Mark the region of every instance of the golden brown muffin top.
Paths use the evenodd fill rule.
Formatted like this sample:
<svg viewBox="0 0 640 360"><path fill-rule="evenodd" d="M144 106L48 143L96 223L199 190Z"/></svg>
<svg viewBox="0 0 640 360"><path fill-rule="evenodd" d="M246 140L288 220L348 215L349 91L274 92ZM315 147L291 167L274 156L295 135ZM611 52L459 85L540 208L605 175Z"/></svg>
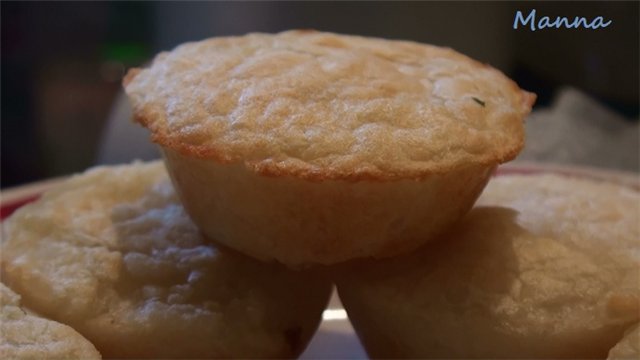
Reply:
<svg viewBox="0 0 640 360"><path fill-rule="evenodd" d="M182 45L170 52L159 54L148 69L131 69L123 82L132 103L136 120L151 130L153 141L188 155L224 163L241 163L263 175L280 176L287 175L312 180L391 180L405 178L417 178L475 164L494 165L514 158L522 148L524 140L523 119L530 111L535 95L525 92L499 71L449 49L419 43L298 30L279 33L214 38Z"/></svg>

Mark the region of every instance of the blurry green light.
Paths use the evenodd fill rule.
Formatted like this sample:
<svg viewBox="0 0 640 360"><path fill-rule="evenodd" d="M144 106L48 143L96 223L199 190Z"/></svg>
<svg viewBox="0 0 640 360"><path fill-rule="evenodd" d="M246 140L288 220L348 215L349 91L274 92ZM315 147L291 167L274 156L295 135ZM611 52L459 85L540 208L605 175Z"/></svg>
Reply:
<svg viewBox="0 0 640 360"><path fill-rule="evenodd" d="M103 48L103 60L112 61L116 61L124 63L136 63L145 60L148 56L148 50L146 46L142 44L130 43L111 43L105 45Z"/></svg>

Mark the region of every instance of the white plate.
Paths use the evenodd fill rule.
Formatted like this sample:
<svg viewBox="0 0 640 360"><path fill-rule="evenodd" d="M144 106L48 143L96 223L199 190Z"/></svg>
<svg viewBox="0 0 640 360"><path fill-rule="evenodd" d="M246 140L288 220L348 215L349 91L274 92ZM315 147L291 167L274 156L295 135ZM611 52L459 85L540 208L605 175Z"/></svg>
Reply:
<svg viewBox="0 0 640 360"><path fill-rule="evenodd" d="M300 359L367 359L366 353L359 341L335 290L334 290L328 307L323 314L323 319L317 332L312 339L305 352L301 355Z"/></svg>

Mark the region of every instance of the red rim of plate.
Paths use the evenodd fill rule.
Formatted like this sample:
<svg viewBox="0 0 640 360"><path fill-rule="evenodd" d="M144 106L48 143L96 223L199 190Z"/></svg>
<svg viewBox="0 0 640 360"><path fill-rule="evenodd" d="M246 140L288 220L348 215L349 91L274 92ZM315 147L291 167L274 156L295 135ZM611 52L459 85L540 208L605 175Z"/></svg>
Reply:
<svg viewBox="0 0 640 360"><path fill-rule="evenodd" d="M9 216L15 211L19 208L27 204L36 200L40 197L40 193L34 194L11 202L7 204L3 204L0 208L0 220L3 220Z"/></svg>

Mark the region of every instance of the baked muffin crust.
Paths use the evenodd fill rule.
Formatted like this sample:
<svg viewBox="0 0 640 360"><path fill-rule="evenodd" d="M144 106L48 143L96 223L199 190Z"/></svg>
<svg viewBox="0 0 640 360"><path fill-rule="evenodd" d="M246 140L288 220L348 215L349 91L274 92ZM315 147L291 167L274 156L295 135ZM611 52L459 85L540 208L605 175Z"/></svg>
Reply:
<svg viewBox="0 0 640 360"><path fill-rule="evenodd" d="M625 337L615 346L610 350L607 358L608 360L625 359L636 359L640 358L640 324L636 324L635 327L629 328L625 333Z"/></svg>
<svg viewBox="0 0 640 360"><path fill-rule="evenodd" d="M21 294L26 305L55 320L68 324L92 342L105 358L293 358L301 353L317 327L331 291L331 282L316 272L295 272L273 264L266 264L206 241L185 212L176 195L162 163L156 161L109 167L98 167L73 177L46 193L37 201L21 208L2 224L1 262L4 281Z"/></svg>
<svg viewBox="0 0 640 360"><path fill-rule="evenodd" d="M387 260L354 263L338 272L336 279L339 293L351 321L372 358L447 358L477 359L605 358L608 352L622 337L625 330L640 321L640 259L638 251L640 207L640 193L630 187L556 175L498 176L490 181L475 207L442 238L407 255ZM620 353L629 353L628 345L621 343Z"/></svg>
<svg viewBox="0 0 640 360"><path fill-rule="evenodd" d="M216 38L181 45L171 52L159 54L148 69L132 69L125 78L125 89L132 102L136 120L151 130L153 141L187 156L213 160L220 163L242 163L259 174L274 176L292 176L309 180L378 180L417 179L465 166L498 164L514 158L523 146L523 119L529 111L535 96L519 89L515 83L496 70L449 49L419 43L298 30L274 34L250 34L245 36Z"/></svg>
<svg viewBox="0 0 640 360"><path fill-rule="evenodd" d="M79 359L88 360L101 359L100 355L92 344L69 326L32 314L22 307L20 303L20 296L0 282L0 359L18 359L22 360L35 359Z"/></svg>

